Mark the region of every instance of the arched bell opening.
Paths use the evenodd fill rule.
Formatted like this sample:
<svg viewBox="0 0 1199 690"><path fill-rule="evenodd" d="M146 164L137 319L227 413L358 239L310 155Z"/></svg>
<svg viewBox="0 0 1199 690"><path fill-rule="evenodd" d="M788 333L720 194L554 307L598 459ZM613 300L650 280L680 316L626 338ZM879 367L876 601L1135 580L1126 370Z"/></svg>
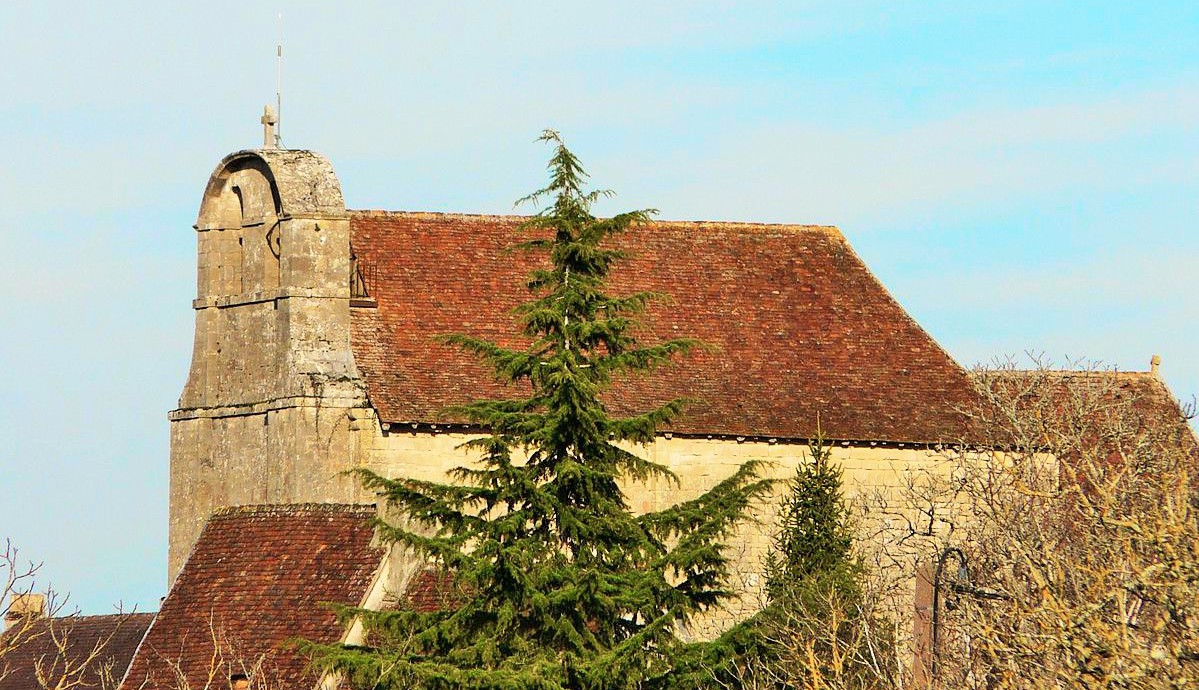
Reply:
<svg viewBox="0 0 1199 690"><path fill-rule="evenodd" d="M196 228L199 234L198 296L202 299L271 291L279 288L282 235L280 228L282 209L278 188L271 170L266 161L251 151L225 159L210 179L203 198Z"/></svg>

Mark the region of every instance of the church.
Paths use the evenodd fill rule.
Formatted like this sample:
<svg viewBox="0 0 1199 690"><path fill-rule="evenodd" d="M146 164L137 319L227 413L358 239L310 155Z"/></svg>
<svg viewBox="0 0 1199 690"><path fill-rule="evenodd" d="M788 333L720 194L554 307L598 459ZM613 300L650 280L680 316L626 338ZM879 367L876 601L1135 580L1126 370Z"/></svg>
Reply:
<svg viewBox="0 0 1199 690"><path fill-rule="evenodd" d="M333 164L313 151L279 149L267 118L263 148L233 152L218 163L203 191L196 223L197 283L193 355L177 408L170 412L169 576L173 585L155 621L138 621L145 638L116 663L126 669L124 687L172 687L184 678L193 686L230 687L268 671L290 688L321 684L283 643L293 637L354 642L363 632L339 625L319 601L382 607L403 599L417 607L438 605L438 583L421 564L378 545L370 522L383 508L344 471L364 467L384 475L439 480L449 468L470 462L459 445L481 432L445 410L454 404L505 395L507 390L478 362L435 338L456 332L514 344L512 308L527 298L523 280L535 260L506 250L519 240L522 217L347 209ZM710 488L747 460L766 461L775 477L790 477L821 429L851 491L889 491L908 470L936 467L942 446L975 442L964 410L977 402L972 376L903 310L835 227L724 222L653 221L617 240L630 256L613 271L612 293L648 290L671 295L647 314L643 342L688 335L712 345L652 373L618 383L606 401L615 413L637 411L679 396L692 400L681 417L639 453L674 470L681 481L627 487L633 509L649 511L689 499ZM741 528L733 558L743 597L690 632L710 636L756 609L763 560L770 543L771 508L763 508L762 523ZM1170 414L1174 400L1154 372L1127 375L1129 384Z"/></svg>
<svg viewBox="0 0 1199 690"><path fill-rule="evenodd" d="M520 217L347 210L333 165L312 151L267 148L230 154L216 167L204 192L195 228L199 253L193 360L177 409L170 413L171 459L169 577L179 574L212 512L228 506L375 503L344 471L363 466L384 475L436 480L468 459L458 447L478 432L444 411L452 405L506 394L481 364L435 338L458 333L511 343L517 328L510 310L528 297L523 283L534 258L506 251L519 240ZM633 229L618 240L631 256L613 269L613 294L646 290L671 295L646 316L645 342L683 335L700 338L713 349L683 357L653 374L618 382L608 401L615 414L642 410L679 396L692 400L681 417L640 453L676 472L681 482L628 486L634 510L659 509L705 492L747 460L767 461L780 478L791 475L820 426L854 487L888 487L908 468L936 463L938 446L970 440L962 409L973 404L970 377L890 296L835 227L658 221ZM757 609L756 588L770 531L745 529L736 557L747 597L726 614L732 618ZM392 588L402 592L412 571L392 574ZM719 615L701 627L713 635L727 622Z"/></svg>
<svg viewBox="0 0 1199 690"><path fill-rule="evenodd" d="M516 327L509 310L528 296L523 284L531 259L505 251L519 239L520 217L346 210L332 164L311 151L266 148L229 154L215 169L204 192L197 221L198 271L193 360L177 409L171 412L170 577L178 573L210 513L225 505L374 502L340 472L362 466L386 475L434 478L466 459L456 447L477 432L444 411L448 406L504 393L479 363L434 339L453 332L510 342ZM671 300L648 313L645 340L682 335L701 338L720 354L693 354L642 380L621 382L610 397L617 414L683 396L696 402L644 452L681 475L682 487L631 487L633 504L644 509L674 503L710 486L749 458L774 462L785 477L803 455L819 423L854 482L883 485L898 467L929 462L936 445L960 442L968 431L960 410L972 403L970 376L889 295L835 227L660 221L633 230L619 240L631 256L614 270L612 292L650 290L670 294Z"/></svg>

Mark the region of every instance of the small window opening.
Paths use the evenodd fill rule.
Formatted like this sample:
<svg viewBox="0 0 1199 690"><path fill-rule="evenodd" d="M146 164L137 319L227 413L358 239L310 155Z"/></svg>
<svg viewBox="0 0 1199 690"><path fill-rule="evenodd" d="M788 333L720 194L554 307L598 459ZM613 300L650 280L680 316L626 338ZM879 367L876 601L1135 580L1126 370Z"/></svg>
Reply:
<svg viewBox="0 0 1199 690"><path fill-rule="evenodd" d="M237 197L239 210L239 217L238 224L241 225L245 218L244 205L245 202L241 188L237 185L233 185L231 189L235 196Z"/></svg>

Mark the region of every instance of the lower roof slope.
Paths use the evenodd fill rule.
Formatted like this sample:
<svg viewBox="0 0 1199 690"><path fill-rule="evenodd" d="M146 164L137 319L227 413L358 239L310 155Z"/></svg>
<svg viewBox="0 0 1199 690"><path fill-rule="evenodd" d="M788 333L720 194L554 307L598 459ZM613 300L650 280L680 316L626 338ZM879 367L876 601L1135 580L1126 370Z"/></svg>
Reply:
<svg viewBox="0 0 1199 690"><path fill-rule="evenodd" d="M695 353L639 380L618 382L608 402L615 413L636 412L678 396L696 400L672 428L675 433L808 439L815 435L818 414L826 436L839 440L932 443L962 439L966 426L958 410L972 403L974 393L966 373L896 303L834 227L655 221L615 240L631 256L615 268L610 289L615 294L647 289L670 294L673 303L652 308L642 342L678 336L694 336L718 347L716 352ZM435 342L435 335L460 332L513 344L517 328L510 309L529 298L524 285L527 271L543 258L506 250L518 240L521 217L351 211L352 246L377 308L352 310L352 347L372 402L385 423L457 423L443 410L447 405L510 394L472 357Z"/></svg>
<svg viewBox="0 0 1199 690"><path fill-rule="evenodd" d="M38 619L14 624L0 635L0 690L31 690L44 687L77 688L81 690L110 688L123 677L155 615L148 612L94 616L68 616Z"/></svg>
<svg viewBox="0 0 1199 690"><path fill-rule="evenodd" d="M226 687L234 674L255 675L254 687L314 687L317 680L305 670L306 661L287 645L294 637L335 643L345 632L325 603L360 604L382 560L382 551L372 546L374 506L322 504L295 505L249 506L224 509L211 517L164 603L121 687L135 689L178 688L181 675L189 687Z"/></svg>

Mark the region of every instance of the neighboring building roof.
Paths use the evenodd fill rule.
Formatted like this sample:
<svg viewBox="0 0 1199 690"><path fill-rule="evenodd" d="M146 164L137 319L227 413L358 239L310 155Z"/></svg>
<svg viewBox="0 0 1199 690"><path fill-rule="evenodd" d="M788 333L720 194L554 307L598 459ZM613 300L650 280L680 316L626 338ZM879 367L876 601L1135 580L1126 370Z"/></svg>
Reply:
<svg viewBox="0 0 1199 690"><path fill-rule="evenodd" d="M1016 402L1034 397L1053 405L1063 423L1120 424L1135 423L1142 428L1154 428L1180 444L1190 453L1199 453L1199 439L1190 423L1194 411L1185 409L1174 396L1162 378L1152 371L1120 371L1109 369L1080 369L1070 370L997 368L974 371L970 375L981 385L991 387L998 395L998 400ZM1114 415L1116 419L1094 419L1096 414ZM1075 419L1079 414L1088 415L1089 419ZM1029 400L1030 409L1038 403Z"/></svg>
<svg viewBox="0 0 1199 690"><path fill-rule="evenodd" d="M17 623L0 635L0 684L0 690L34 690L41 687L110 688L123 677L154 616L151 612L94 616L70 616L38 619L27 623Z"/></svg>
<svg viewBox="0 0 1199 690"><path fill-rule="evenodd" d="M1079 368L1075 370L1050 370L1043 368L1028 370L1000 367L976 370L970 374L983 389L992 391L993 413L984 414L977 427L990 429L990 437L980 441L989 444L1025 443L1029 436L1041 437L1051 450L1057 444L1065 444L1065 451L1078 448L1079 443L1132 433L1151 432L1158 443L1169 443L1199 461L1199 439L1190 423L1195 410L1183 408L1156 372L1104 370L1100 368ZM1004 425L1010 425L1011 437L1005 434Z"/></svg>
<svg viewBox="0 0 1199 690"><path fill-rule="evenodd" d="M670 430L682 434L808 439L815 435L818 415L826 436L834 440L932 443L962 439L965 425L958 410L972 403L974 392L966 373L916 324L875 278L836 228L713 222L656 222L634 229L615 241L630 254L611 275L612 294L648 289L669 294L673 303L653 307L647 317L643 342L679 336L697 337L719 348L714 352L693 353L649 376L618 383L609 399L614 413L639 411L678 396L696 400ZM517 328L510 309L529 298L524 286L527 273L539 258L508 250L519 238L520 217L369 211L351 211L352 247L378 309L353 309L351 345L370 398L383 422L430 424L461 422L444 413L446 405L509 394L477 360L433 340L435 335L459 332L513 344Z"/></svg>
<svg viewBox="0 0 1199 690"><path fill-rule="evenodd" d="M1189 415L1183 408L1160 376L1147 371L1124 371L1106 370L1097 372L1099 379L1109 379L1116 398L1129 400L1142 418L1149 420L1159 420L1170 425L1174 425L1177 430L1186 430L1187 436L1194 437L1193 431L1188 423ZM1079 379L1079 372L1064 371L1057 374L1065 379Z"/></svg>
<svg viewBox="0 0 1199 690"><path fill-rule="evenodd" d="M204 687L211 671L223 687L231 675L259 669L270 687L298 688L313 685L317 679L307 674L304 659L290 648L289 642L297 638L336 643L346 632L326 603L360 605L381 563L384 551L372 545L375 510L372 506L321 504L250 506L223 509L212 516L168 595L132 666L123 688L178 688L177 673L183 674L191 688Z"/></svg>

